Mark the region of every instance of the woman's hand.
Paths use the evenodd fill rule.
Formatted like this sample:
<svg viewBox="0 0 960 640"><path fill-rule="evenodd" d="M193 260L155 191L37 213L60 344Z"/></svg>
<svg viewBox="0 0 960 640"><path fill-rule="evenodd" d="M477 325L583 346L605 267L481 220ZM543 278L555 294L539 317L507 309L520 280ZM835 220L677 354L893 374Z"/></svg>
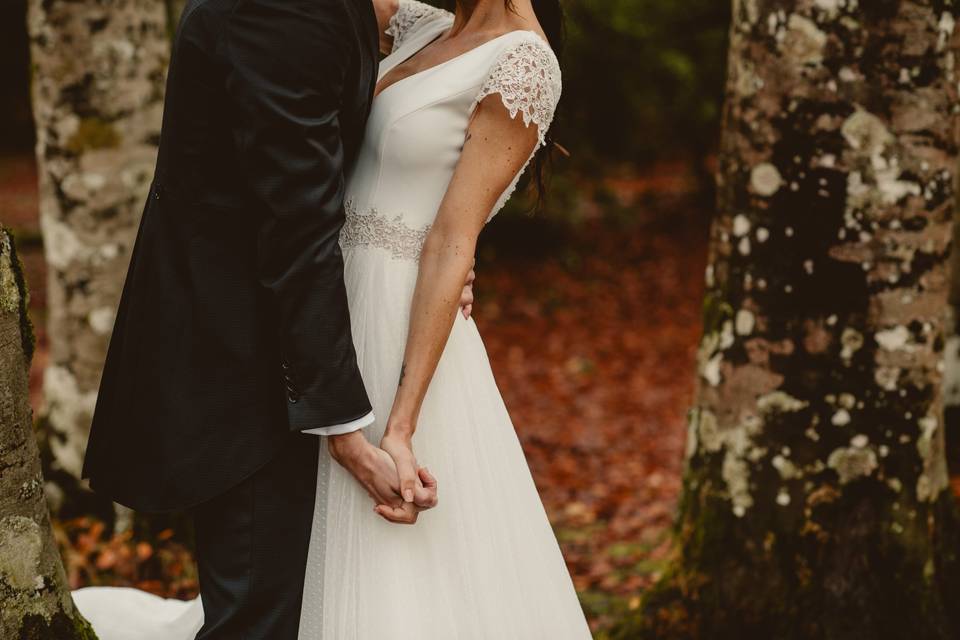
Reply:
<svg viewBox="0 0 960 640"><path fill-rule="evenodd" d="M413 503L405 502L396 507L378 504L375 508L375 512L390 522L400 524L415 524L420 513L437 505L438 501L437 493L438 485L436 478L424 467L418 470L418 489Z"/></svg>
<svg viewBox="0 0 960 640"><path fill-rule="evenodd" d="M380 443L380 448L387 453L394 462L399 480L399 492L405 503L413 503L415 499L419 481L419 467L412 449L412 439L413 429L388 422L385 433Z"/></svg>
<svg viewBox="0 0 960 640"><path fill-rule="evenodd" d="M398 467L389 453L370 444L360 431L328 438L328 447L332 457L352 475L364 488L376 504L375 511L390 522L401 524L414 524L421 512L435 507L438 503L438 482L427 469L415 467L412 500L406 501L402 498L398 478ZM397 456L403 455L399 448Z"/></svg>
<svg viewBox="0 0 960 640"><path fill-rule="evenodd" d="M469 319L471 315L474 301L473 287L476 276L474 268L471 268L467 276L467 279L462 292L460 302L461 313L465 319Z"/></svg>

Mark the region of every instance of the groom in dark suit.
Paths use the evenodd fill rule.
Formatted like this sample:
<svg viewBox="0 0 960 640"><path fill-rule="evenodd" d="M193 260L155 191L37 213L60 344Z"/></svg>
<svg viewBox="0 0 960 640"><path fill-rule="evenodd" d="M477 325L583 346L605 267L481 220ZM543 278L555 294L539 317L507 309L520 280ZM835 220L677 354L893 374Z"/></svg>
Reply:
<svg viewBox="0 0 960 640"><path fill-rule="evenodd" d="M305 430L331 435L331 452L380 501L396 501L396 475L356 429L372 421L371 407L359 373L351 335L338 235L343 222L344 171L357 155L377 76L378 27L370 0L190 0L184 11L173 47L156 174L142 218L106 362L85 463L92 487L119 503L144 511L190 510L194 516L205 624L197 637L204 640L296 639L315 494L319 439Z"/></svg>

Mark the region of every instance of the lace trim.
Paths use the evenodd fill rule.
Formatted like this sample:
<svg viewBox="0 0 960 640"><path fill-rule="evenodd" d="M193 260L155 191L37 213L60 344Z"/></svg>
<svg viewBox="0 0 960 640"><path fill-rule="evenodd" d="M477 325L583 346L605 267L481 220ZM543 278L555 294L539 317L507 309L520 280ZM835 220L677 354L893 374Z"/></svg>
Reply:
<svg viewBox="0 0 960 640"><path fill-rule="evenodd" d="M394 38L391 52L396 51L402 44L414 25L422 18L426 16L436 16L449 13L445 11L416 0L400 0L398 9L390 19L385 34Z"/></svg>
<svg viewBox="0 0 960 640"><path fill-rule="evenodd" d="M561 71L555 55L546 42L536 35L506 49L498 58L475 100L471 110L489 95L499 94L504 105L509 111L511 118L516 118L518 114L522 114L525 125L529 127L532 122L537 125L541 146L545 141L546 133L550 126L562 91Z"/></svg>
<svg viewBox="0 0 960 640"><path fill-rule="evenodd" d="M340 244L343 249L359 246L375 247L389 251L394 259L419 260L424 242L431 228L431 224L417 230L405 224L401 215L389 218L382 214L375 208L371 208L361 213L351 199L345 203L346 219L340 234Z"/></svg>

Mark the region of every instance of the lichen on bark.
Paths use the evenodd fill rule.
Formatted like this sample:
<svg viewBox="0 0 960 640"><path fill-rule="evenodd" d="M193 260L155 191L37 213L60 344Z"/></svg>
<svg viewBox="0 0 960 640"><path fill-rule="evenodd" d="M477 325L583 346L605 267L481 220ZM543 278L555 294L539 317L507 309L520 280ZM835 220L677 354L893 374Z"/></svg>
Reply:
<svg viewBox="0 0 960 640"><path fill-rule="evenodd" d="M0 227L0 371L5 372L0 378L0 517L0 637L33 640L96 640L93 631L74 606L51 527L45 499L37 445L33 432L27 380L29 364L27 348L29 341L24 334L27 295L22 274L9 233Z"/></svg>
<svg viewBox="0 0 960 640"><path fill-rule="evenodd" d="M698 358L698 387L677 534L677 555L668 576L644 600L641 617L624 625L620 637L681 638L953 638L960 634L960 614L950 604L959 589L956 505L948 490L943 442L942 379L947 276L957 163L957 99L955 9L951 1L866 2L815 0L736 0L734 5L720 163L718 213L712 227L704 334Z"/></svg>

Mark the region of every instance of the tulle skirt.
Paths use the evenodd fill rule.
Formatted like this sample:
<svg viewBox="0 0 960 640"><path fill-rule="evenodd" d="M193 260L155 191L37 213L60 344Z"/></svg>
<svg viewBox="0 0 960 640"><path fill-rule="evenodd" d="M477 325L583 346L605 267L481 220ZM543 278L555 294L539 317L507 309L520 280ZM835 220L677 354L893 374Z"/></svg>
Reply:
<svg viewBox="0 0 960 640"><path fill-rule="evenodd" d="M319 492L306 581L300 640L580 640L591 637L563 559L496 383L476 325L458 313L448 342L423 404L413 445L419 461L439 479L439 506L422 514L414 527L388 523L373 512L371 500L345 470L327 460L320 465ZM366 433L374 443L380 439L397 387L408 328L409 308L417 275L417 264L376 248L357 247L347 251L345 276L359 364L378 420Z"/></svg>

